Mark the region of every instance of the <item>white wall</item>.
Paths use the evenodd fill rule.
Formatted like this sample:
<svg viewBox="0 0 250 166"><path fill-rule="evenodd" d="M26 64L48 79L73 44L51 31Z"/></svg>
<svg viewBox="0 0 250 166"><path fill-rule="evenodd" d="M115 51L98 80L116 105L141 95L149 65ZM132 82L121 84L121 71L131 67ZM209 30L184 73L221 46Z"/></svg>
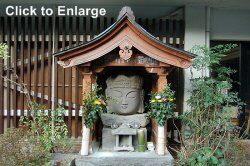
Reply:
<svg viewBox="0 0 250 166"><path fill-rule="evenodd" d="M185 48L183 49L188 50L191 48L195 45L205 44L205 7L186 6L185 9Z"/></svg>
<svg viewBox="0 0 250 166"><path fill-rule="evenodd" d="M193 46L198 45L205 45L209 46L209 37L209 33L206 33L206 27L207 23L209 26L209 22L207 20L207 15L209 15L209 13L205 6L188 6L188 4L185 8L185 31L184 48L186 51L190 50ZM189 106L188 106L186 101L190 98L191 82L190 83L191 75L190 68L184 70L184 95L183 112L190 110ZM193 78L196 78L200 76L200 72L197 71L193 69L192 68Z"/></svg>
<svg viewBox="0 0 250 166"><path fill-rule="evenodd" d="M211 9L211 40L229 40L246 41L250 41L250 10L236 10L230 9L232 10L226 9Z"/></svg>

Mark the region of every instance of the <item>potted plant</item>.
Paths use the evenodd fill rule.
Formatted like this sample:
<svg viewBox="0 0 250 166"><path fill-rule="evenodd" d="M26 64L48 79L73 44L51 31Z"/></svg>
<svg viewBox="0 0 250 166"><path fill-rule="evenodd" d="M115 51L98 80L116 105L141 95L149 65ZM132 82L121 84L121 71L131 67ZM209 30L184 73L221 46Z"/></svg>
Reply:
<svg viewBox="0 0 250 166"><path fill-rule="evenodd" d="M82 113L83 113L83 124L82 137L82 142L81 155L88 155L89 148L89 144L90 130L93 126L96 120L100 117L100 113L106 109L106 101L104 100L104 96L100 95L98 95L99 88L95 85L92 91L85 93L85 97L83 101Z"/></svg>
<svg viewBox="0 0 250 166"><path fill-rule="evenodd" d="M176 107L176 105L174 103L175 97L174 99L174 94L175 92L171 90L171 86L170 84L166 84L162 90L160 92L154 93L151 94L151 97L149 105L150 112L148 114L150 118L154 118L156 121L158 125L157 147L157 153L160 155L164 155L165 150L164 143L164 126L168 118L169 118L173 117L174 113L173 111Z"/></svg>

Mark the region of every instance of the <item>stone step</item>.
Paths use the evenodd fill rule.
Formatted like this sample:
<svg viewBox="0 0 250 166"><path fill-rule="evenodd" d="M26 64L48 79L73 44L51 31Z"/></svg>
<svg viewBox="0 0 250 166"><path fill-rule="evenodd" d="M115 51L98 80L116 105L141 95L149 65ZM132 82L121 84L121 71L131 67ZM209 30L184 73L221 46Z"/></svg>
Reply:
<svg viewBox="0 0 250 166"><path fill-rule="evenodd" d="M75 160L75 165L78 166L173 166L174 164L174 160L170 153L165 154L167 155L161 156L157 155L154 151L150 152L146 152L96 152L87 156L82 156L78 155Z"/></svg>

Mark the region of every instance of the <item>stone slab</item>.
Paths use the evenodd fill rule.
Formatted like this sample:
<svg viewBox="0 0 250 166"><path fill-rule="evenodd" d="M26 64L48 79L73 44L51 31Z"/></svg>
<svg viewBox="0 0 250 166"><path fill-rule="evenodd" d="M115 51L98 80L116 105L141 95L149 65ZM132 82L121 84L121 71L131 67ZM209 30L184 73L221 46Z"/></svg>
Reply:
<svg viewBox="0 0 250 166"><path fill-rule="evenodd" d="M114 146L115 148L116 139L115 135L112 135L111 131L113 130L109 128L105 128L105 126L102 131L102 150L107 151L113 151Z"/></svg>
<svg viewBox="0 0 250 166"><path fill-rule="evenodd" d="M161 156L157 155L154 151L152 152L96 152L87 156L82 156L78 155L75 160L75 165L78 166L173 166L174 164L174 160L170 153L165 154L167 155Z"/></svg>

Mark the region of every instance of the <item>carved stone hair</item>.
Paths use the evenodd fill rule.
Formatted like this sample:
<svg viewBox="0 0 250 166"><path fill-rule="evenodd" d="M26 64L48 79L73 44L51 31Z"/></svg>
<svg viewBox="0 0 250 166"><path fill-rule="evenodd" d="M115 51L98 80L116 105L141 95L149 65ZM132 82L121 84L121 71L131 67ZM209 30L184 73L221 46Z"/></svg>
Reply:
<svg viewBox="0 0 250 166"><path fill-rule="evenodd" d="M142 89L143 82L143 78L137 75L129 76L121 75L116 76L118 77L112 78L114 77L109 77L106 81L107 87L112 88L114 87L119 88L129 88Z"/></svg>

